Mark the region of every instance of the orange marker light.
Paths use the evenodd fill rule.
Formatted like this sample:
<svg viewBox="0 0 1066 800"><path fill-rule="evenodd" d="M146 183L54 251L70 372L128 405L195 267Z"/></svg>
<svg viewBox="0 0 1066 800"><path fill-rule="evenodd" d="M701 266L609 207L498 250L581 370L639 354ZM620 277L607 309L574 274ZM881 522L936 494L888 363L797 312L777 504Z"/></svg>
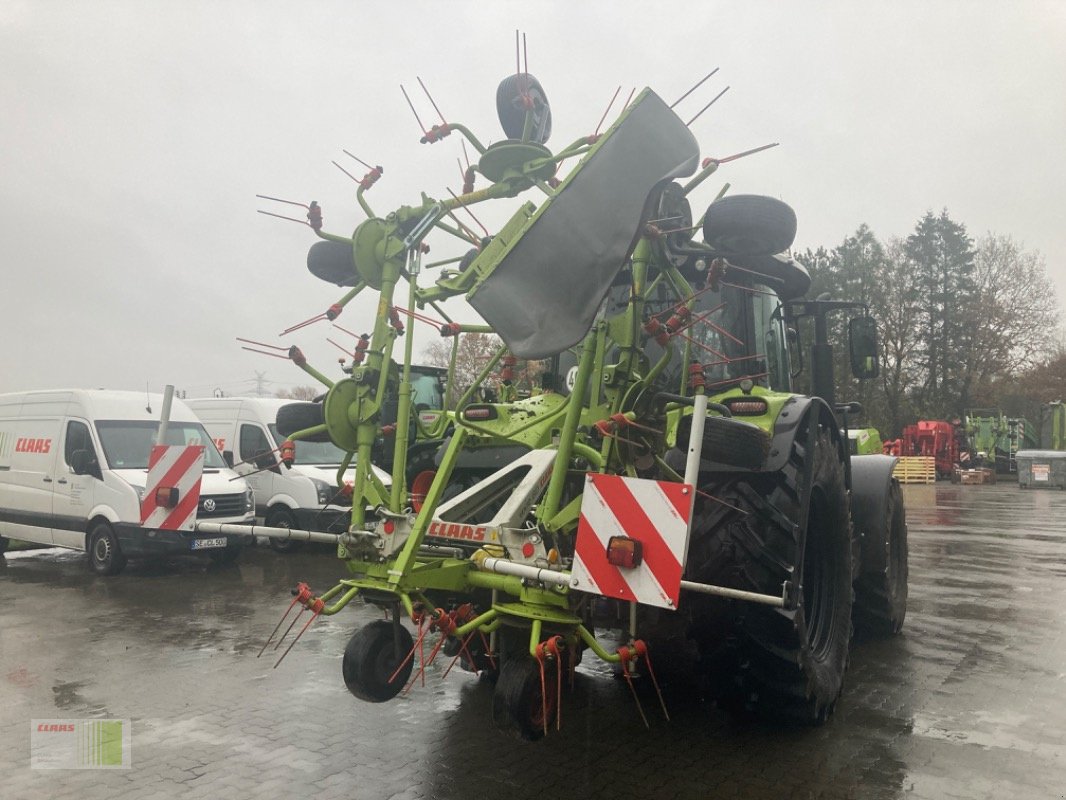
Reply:
<svg viewBox="0 0 1066 800"><path fill-rule="evenodd" d="M642 543L638 540L625 536L613 536L608 540L607 551L608 562L614 566L630 569L638 567L642 562Z"/></svg>

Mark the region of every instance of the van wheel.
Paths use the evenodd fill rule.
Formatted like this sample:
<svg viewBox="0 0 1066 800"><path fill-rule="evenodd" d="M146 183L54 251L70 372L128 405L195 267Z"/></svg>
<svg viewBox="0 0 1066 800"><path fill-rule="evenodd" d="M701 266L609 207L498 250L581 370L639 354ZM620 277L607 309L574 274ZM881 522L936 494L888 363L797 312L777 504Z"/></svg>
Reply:
<svg viewBox="0 0 1066 800"><path fill-rule="evenodd" d="M88 559L90 568L98 575L115 575L121 572L126 565L127 559L122 553L117 539L110 525L105 522L97 522L91 527L88 538Z"/></svg>
<svg viewBox="0 0 1066 800"><path fill-rule="evenodd" d="M267 516L266 526L293 529L296 525L296 521L292 513L286 509L282 508L272 512ZM293 553L301 548L302 542L282 539L269 538L269 546L278 553Z"/></svg>

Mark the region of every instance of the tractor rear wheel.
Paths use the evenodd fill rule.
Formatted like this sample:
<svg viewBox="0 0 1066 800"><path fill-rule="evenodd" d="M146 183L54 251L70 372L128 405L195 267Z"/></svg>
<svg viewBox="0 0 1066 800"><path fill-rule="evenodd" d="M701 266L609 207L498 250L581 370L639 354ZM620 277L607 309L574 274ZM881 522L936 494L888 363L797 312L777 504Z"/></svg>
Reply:
<svg viewBox="0 0 1066 800"><path fill-rule="evenodd" d="M877 527L866 531L869 560L865 559L855 585L856 592L854 614L855 629L858 636L869 637L892 635L900 632L904 623L908 593L908 547L905 509L900 484L893 478L889 491L886 516Z"/></svg>
<svg viewBox="0 0 1066 800"><path fill-rule="evenodd" d="M784 582L790 582L794 607L784 609L736 600L727 607L723 602L694 597L692 633L716 683L711 687L723 707L791 718L818 725L830 715L842 689L851 636L852 594L851 525L843 459L827 427L812 424L806 439L794 442L788 463L778 472L725 477L705 490L717 499L708 501L694 527L687 572L691 580L780 596Z"/></svg>
<svg viewBox="0 0 1066 800"><path fill-rule="evenodd" d="M558 699L556 670L553 664L546 665L543 675L543 689L541 671L536 661L527 656L517 656L504 660L496 684L493 697L493 718L497 727L511 732L520 738L531 741L537 740L543 736L546 728L554 724L558 710Z"/></svg>
<svg viewBox="0 0 1066 800"><path fill-rule="evenodd" d="M388 620L376 620L360 628L351 638L345 650L342 663L342 674L348 690L359 699L370 702L384 702L391 699L404 688L413 669L413 640L407 629Z"/></svg>

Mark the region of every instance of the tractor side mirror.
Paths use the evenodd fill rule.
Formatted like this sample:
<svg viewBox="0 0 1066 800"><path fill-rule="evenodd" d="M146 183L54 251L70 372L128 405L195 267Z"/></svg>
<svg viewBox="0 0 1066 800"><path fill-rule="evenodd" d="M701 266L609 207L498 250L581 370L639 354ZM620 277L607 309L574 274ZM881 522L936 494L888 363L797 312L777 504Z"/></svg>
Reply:
<svg viewBox="0 0 1066 800"><path fill-rule="evenodd" d="M863 379L876 378L879 374L879 352L876 320L868 315L851 319L848 326L850 360L852 373L856 378Z"/></svg>

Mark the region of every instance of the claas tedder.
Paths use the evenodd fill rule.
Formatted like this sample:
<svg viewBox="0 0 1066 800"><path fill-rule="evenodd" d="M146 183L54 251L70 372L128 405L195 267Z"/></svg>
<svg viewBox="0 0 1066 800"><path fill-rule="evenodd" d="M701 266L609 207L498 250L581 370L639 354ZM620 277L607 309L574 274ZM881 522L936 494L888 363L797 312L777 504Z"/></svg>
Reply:
<svg viewBox="0 0 1066 800"><path fill-rule="evenodd" d="M533 76L521 70L498 85L497 110L506 138L486 147L466 126L444 120L423 131L423 144L461 137L476 154L460 194L421 198L381 216L366 198L383 169L369 166L355 193L368 218L348 237L325 232L318 204L306 205L308 223L321 240L308 251L309 271L348 290L330 310L289 330L336 317L359 293L378 293L373 329L358 337L345 375L336 381L309 366L298 348L275 348L327 387L322 402L295 403L278 413L282 460L292 459L294 441L330 440L357 461L355 485L337 487L352 496L350 528L337 542L349 576L319 595L303 583L269 641L280 647L282 623L299 633L320 615L333 615L357 598L384 609L386 617L357 629L343 654L343 679L351 693L364 701L385 702L416 683L437 657L493 679L495 721L531 740L558 725L560 704L583 652L613 664L622 676L656 685L670 666L696 675L722 706L822 722L840 695L853 633L892 634L902 628L907 596L906 522L890 456L849 457L845 423L855 404L836 404L825 315L848 304L801 300L810 278L788 255L797 223L790 206L769 197L720 193L697 217L688 198L730 158L704 158L687 124L650 88L635 94L605 132L584 136L554 152L547 146L552 120L546 93ZM547 362L542 392L487 403L473 385L448 412L426 423L413 410L413 321L428 323L446 337L490 332L503 342L477 383L523 360ZM877 374L876 326L866 313L850 321L852 370L862 378ZM524 196L508 221L488 235L470 230L471 207ZM799 319L814 318L811 396L792 392L793 366L803 362ZM391 487L370 471L372 449L384 439L394 444ZM430 239L460 241L462 255L444 262L423 263ZM461 298L479 313L485 324L456 323L445 308ZM618 631L620 644L605 645L607 629Z"/></svg>

